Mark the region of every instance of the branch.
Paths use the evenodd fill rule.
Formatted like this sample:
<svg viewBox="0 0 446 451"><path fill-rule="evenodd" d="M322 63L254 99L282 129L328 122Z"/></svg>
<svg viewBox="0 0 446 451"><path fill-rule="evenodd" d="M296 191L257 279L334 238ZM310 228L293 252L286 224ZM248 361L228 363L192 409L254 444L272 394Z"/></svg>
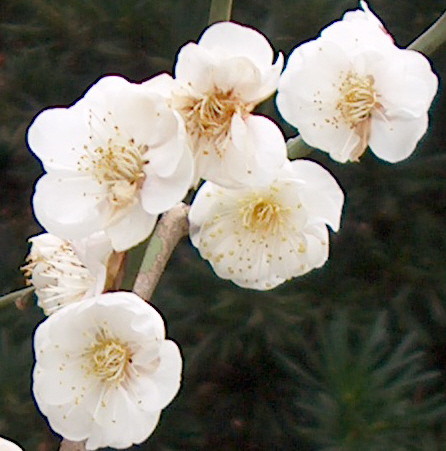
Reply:
<svg viewBox="0 0 446 451"><path fill-rule="evenodd" d="M409 49L418 51L426 55L430 56L442 46L446 40L446 11L443 15L422 34L411 43L407 48Z"/></svg>
<svg viewBox="0 0 446 451"><path fill-rule="evenodd" d="M212 0L210 9L208 25L211 25L216 22L225 21L229 21L231 17L232 4L232 0Z"/></svg>
<svg viewBox="0 0 446 451"><path fill-rule="evenodd" d="M286 143L287 153L288 159L292 160L305 157L309 155L314 149L314 148L305 143L299 135L288 139Z"/></svg>
<svg viewBox="0 0 446 451"><path fill-rule="evenodd" d="M187 217L189 209L188 204L180 203L169 211L163 214L156 227L153 234L150 239L138 274L134 284L133 291L146 301L149 301L173 251L180 239L188 234L188 221Z"/></svg>
<svg viewBox="0 0 446 451"><path fill-rule="evenodd" d="M0 307L6 306L13 302L15 302L18 308L22 307L27 300L30 295L34 292L34 285L29 287L23 288L9 293L4 295L0 297Z"/></svg>
<svg viewBox="0 0 446 451"><path fill-rule="evenodd" d="M79 442L75 442L65 439L63 439L60 446L59 451L86 451L85 445L85 441Z"/></svg>

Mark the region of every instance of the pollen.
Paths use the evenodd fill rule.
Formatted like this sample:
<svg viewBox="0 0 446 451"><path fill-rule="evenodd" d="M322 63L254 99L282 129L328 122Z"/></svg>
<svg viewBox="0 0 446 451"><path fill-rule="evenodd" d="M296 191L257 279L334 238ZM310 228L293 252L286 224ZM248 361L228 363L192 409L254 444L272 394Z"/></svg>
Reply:
<svg viewBox="0 0 446 451"><path fill-rule="evenodd" d="M273 197L262 196L258 195L254 195L240 201L240 206L238 211L240 215L241 221L244 228L254 233L259 232L274 235L279 231L286 220L290 211L290 207L285 207Z"/></svg>
<svg viewBox="0 0 446 451"><path fill-rule="evenodd" d="M146 158L146 154L149 149L147 145L137 145L132 137L125 141L119 128L115 125L113 133L116 135L109 139L102 145L97 146L92 149L88 146L84 146L84 152L78 162L78 171L87 173L94 177L100 185L105 185L107 189L107 199L112 207L117 209L125 207L132 203L135 197L136 192L140 189L145 179L144 166L149 162Z"/></svg>
<svg viewBox="0 0 446 451"><path fill-rule="evenodd" d="M225 91L215 88L208 93L185 96L177 96L175 99L175 105L185 121L187 131L193 138L198 140L202 138L207 139L213 143L218 156L222 157L224 153L224 147L230 135L231 122L234 114L237 114L244 118L252 111L254 105L242 101L232 90ZM209 150L206 150L205 155L209 154Z"/></svg>
<svg viewBox="0 0 446 451"><path fill-rule="evenodd" d="M83 355L86 361L87 375L93 374L103 382L113 382L118 383L125 379L129 371L132 359L132 354L128 346L120 342L118 339L109 337L106 331L102 330L96 334L96 341L89 346L85 351Z"/></svg>
<svg viewBox="0 0 446 451"><path fill-rule="evenodd" d="M361 77L354 73L349 72L346 77L342 82L339 88L340 96L337 106L343 117L353 127L357 126L360 122L367 120L371 115L373 109L378 105L377 96L374 86L374 80L372 76Z"/></svg>

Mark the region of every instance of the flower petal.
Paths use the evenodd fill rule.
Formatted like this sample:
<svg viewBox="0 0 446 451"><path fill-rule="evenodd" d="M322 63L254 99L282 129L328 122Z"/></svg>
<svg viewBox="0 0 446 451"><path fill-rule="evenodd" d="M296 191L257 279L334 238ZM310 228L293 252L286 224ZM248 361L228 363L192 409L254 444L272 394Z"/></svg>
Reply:
<svg viewBox="0 0 446 451"><path fill-rule="evenodd" d="M156 215L166 211L184 199L193 181L194 167L194 161L190 152L185 150L175 171L168 177L160 177L150 172L150 166L146 168L146 179L141 190L141 200L142 206L148 213Z"/></svg>
<svg viewBox="0 0 446 451"><path fill-rule="evenodd" d="M273 121L260 115L251 115L244 120L239 115L233 115L231 127L231 143L226 150L221 163L220 174L210 171L202 176L223 186L232 187L247 185L265 184L272 181L275 177L279 168L286 162L286 145L281 131Z"/></svg>
<svg viewBox="0 0 446 451"><path fill-rule="evenodd" d="M175 66L175 79L186 84L195 91L205 93L210 91L213 87L213 67L217 60L206 50L193 43L188 43L180 49Z"/></svg>
<svg viewBox="0 0 446 451"><path fill-rule="evenodd" d="M258 67L263 71L268 69L271 65L273 61L274 52L268 40L258 31L248 27L239 25L232 22L219 22L206 29L199 41L200 46L214 53L220 52L226 57L248 57Z"/></svg>
<svg viewBox="0 0 446 451"><path fill-rule="evenodd" d="M83 108L82 104L77 104L69 108L54 108L48 109L40 113L29 127L27 137L28 144L31 150L41 161L46 171L51 169L62 170L77 170L77 164L82 153L83 146L88 142L89 132L87 120L88 112Z"/></svg>
<svg viewBox="0 0 446 451"><path fill-rule="evenodd" d="M426 113L429 108L438 87L438 79L432 71L429 62L424 56L417 52L409 50L398 50L393 53L391 57L382 62L374 68L375 87L380 96L379 101L383 106L386 114L390 117L403 113L407 116L417 117Z"/></svg>
<svg viewBox="0 0 446 451"><path fill-rule="evenodd" d="M428 126L428 116L426 112L424 115L414 118L401 118L395 117L390 119L375 117L371 125L371 131L369 141L369 145L374 154L387 162L395 163L403 160L412 154L418 142L425 133Z"/></svg>
<svg viewBox="0 0 446 451"><path fill-rule="evenodd" d="M139 202L135 202L120 218L105 228L105 231L111 242L113 249L119 252L124 251L133 247L146 239L152 232L155 226L157 219L157 214L151 214L144 210Z"/></svg>
<svg viewBox="0 0 446 451"><path fill-rule="evenodd" d="M94 180L86 176L75 176L68 178L60 176L55 171L41 176L36 185L33 200L34 213L40 224L51 233L60 237L68 239L75 239L90 235L104 226L104 219L101 213L103 198L103 188Z"/></svg>
<svg viewBox="0 0 446 451"><path fill-rule="evenodd" d="M299 159L291 162L291 170L296 178L305 182L305 184L299 188L299 199L306 208L307 214L311 217L313 222L323 222L329 225L335 231L339 231L343 202L344 204L344 195L342 190L332 175L320 165L311 161Z"/></svg>

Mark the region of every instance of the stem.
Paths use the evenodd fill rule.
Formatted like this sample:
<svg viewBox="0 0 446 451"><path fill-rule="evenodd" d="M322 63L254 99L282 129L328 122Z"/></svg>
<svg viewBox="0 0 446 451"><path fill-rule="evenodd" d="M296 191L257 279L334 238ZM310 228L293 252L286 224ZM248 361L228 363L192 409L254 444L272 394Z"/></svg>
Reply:
<svg viewBox="0 0 446 451"><path fill-rule="evenodd" d="M407 48L409 49L418 51L426 55L432 55L436 51L445 43L446 39L446 12L435 22L422 34L413 41Z"/></svg>
<svg viewBox="0 0 446 451"><path fill-rule="evenodd" d="M232 4L232 0L212 0L210 10L208 25L210 25L216 22L225 21L229 21L231 18Z"/></svg>
<svg viewBox="0 0 446 451"><path fill-rule="evenodd" d="M292 160L305 157L309 155L314 149L314 148L306 144L298 134L298 136L287 139L286 145L288 157L291 161Z"/></svg>
<svg viewBox="0 0 446 451"><path fill-rule="evenodd" d="M188 222L187 218L189 207L185 203L180 203L162 216L157 225L149 241L140 269L133 287L133 291L146 301L149 301L173 251L180 239L188 234Z"/></svg>
<svg viewBox="0 0 446 451"><path fill-rule="evenodd" d="M84 451L86 450L84 441L80 442L75 442L65 439L63 439L60 446L59 451Z"/></svg>
<svg viewBox="0 0 446 451"><path fill-rule="evenodd" d="M34 288L35 287L32 286L17 290L0 297L0 307L4 307L13 302L17 304L22 304L31 293L34 292Z"/></svg>

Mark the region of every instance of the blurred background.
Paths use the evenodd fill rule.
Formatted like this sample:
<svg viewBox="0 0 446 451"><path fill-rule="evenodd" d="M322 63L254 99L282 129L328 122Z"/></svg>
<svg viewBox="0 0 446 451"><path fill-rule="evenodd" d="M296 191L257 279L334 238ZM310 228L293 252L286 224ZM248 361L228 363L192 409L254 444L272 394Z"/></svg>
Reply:
<svg viewBox="0 0 446 451"><path fill-rule="evenodd" d="M245 290L218 279L185 238L176 250L152 300L166 318L169 336L180 344L185 359L184 382L178 398L163 412L160 424L148 442L132 449L164 451L253 450L352 451L446 451L446 329L445 224L446 214L445 93L441 86L430 112L430 129L410 159L396 165L386 164L367 153L359 164L338 165L321 152L309 155L332 172L346 191L346 200L340 232L331 236L331 260L323 267L267 293ZM0 295L25 286L19 269L28 251L27 238L42 231L33 218L30 202L34 182L43 170L26 147L26 129L35 115L44 107L71 104L103 74L117 73L138 81L165 70L171 73L177 49L189 40L196 40L207 24L210 0L0 0ZM29 388L33 361L31 334L44 315L30 302L19 310L14 304L0 308L0 435L16 440L27 451L56 451L60 440L49 429L34 404ZM359 4L349 0L234 0L232 19L263 31L276 49L288 54L295 45L315 37L323 27ZM371 0L369 6L382 20L400 47L405 47L443 13L444 0ZM445 45L430 57L435 71L443 80L446 74ZM259 108L282 124L287 137L296 132L281 122L271 100Z"/></svg>

